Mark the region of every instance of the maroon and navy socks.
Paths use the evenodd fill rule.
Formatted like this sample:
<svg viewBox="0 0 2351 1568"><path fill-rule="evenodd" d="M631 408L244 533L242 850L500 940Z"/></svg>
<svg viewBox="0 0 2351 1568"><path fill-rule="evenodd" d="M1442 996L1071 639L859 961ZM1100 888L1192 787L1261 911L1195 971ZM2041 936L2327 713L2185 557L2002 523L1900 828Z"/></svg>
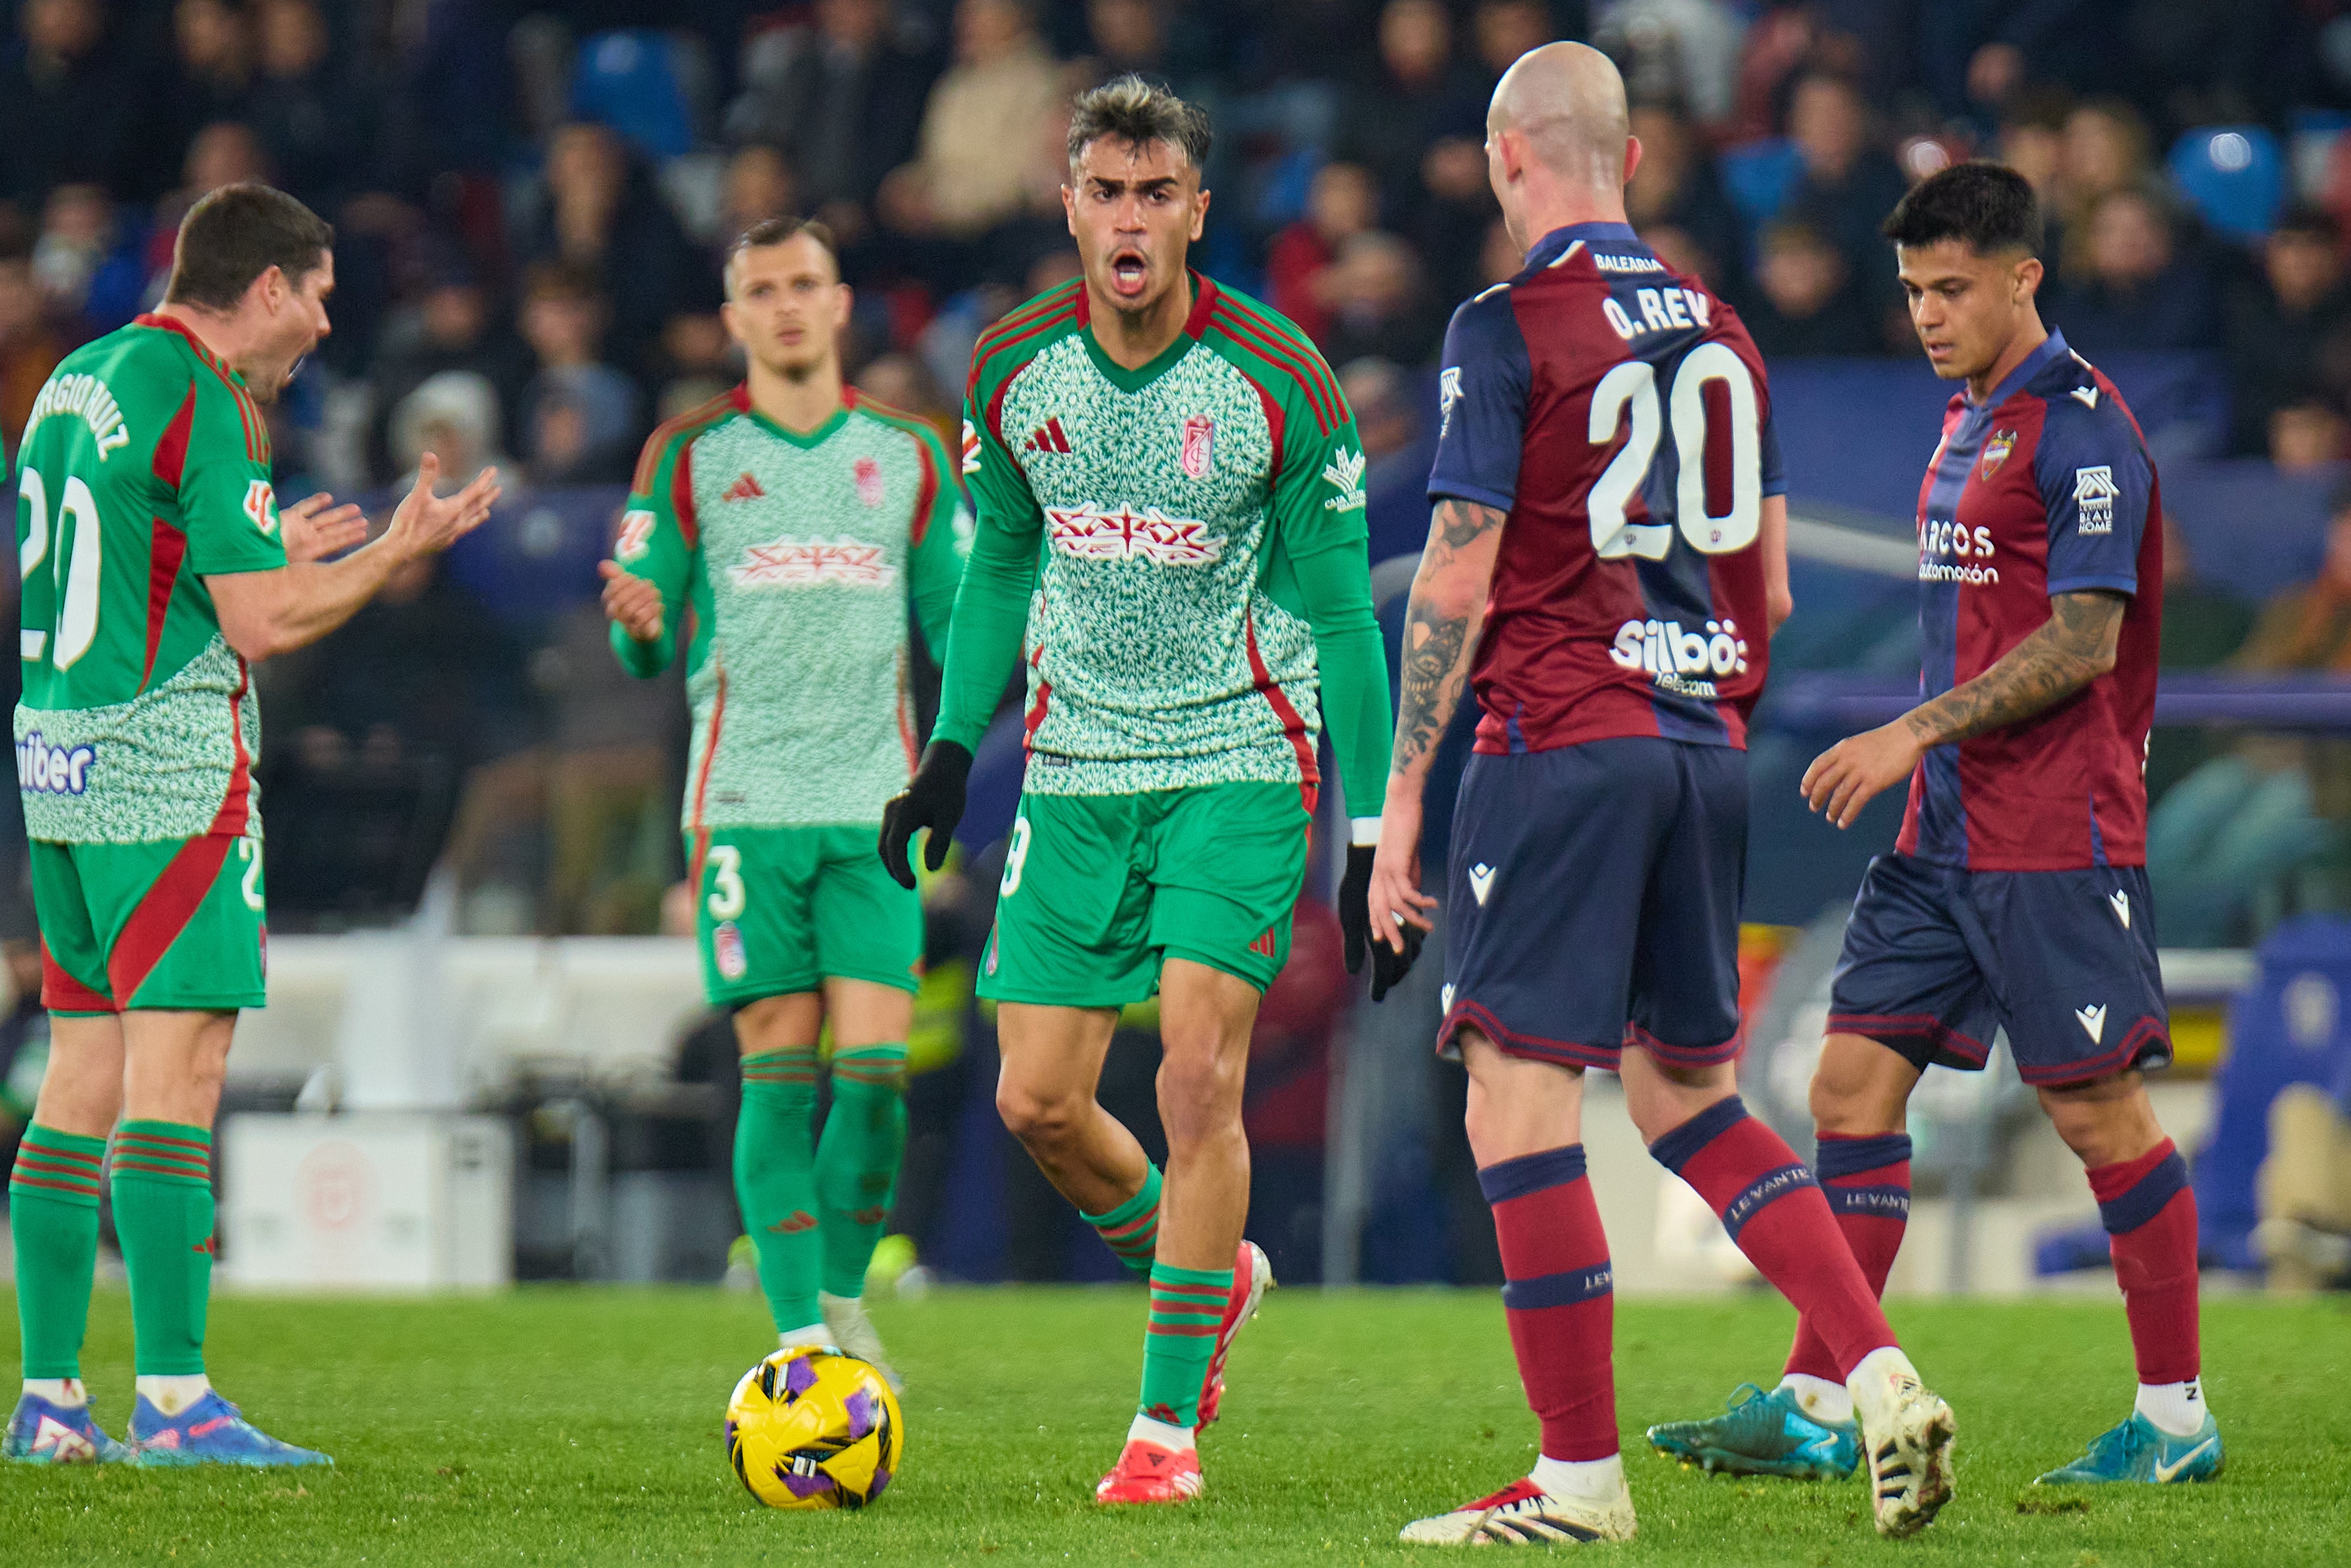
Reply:
<svg viewBox="0 0 2351 1568"><path fill-rule="evenodd" d="M2200 1429L2207 1415L2201 1388L2199 1331L2198 1211L2185 1161L2168 1138L2136 1159L2092 1168L2086 1174L2099 1207L2131 1334L2138 1380L2135 1410L2174 1436L2191 1436Z"/></svg>

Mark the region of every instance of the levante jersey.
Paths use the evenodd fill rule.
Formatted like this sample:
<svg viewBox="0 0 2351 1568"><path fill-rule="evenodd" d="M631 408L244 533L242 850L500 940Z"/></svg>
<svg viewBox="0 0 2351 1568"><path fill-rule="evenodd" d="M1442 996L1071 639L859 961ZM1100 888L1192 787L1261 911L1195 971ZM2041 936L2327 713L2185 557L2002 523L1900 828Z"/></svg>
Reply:
<svg viewBox="0 0 2351 1568"><path fill-rule="evenodd" d="M1314 785L1322 713L1316 645L1292 563L1325 549L1365 547L1364 459L1352 416L1328 366L1291 324L1247 298L1193 273L1194 306L1176 340L1150 363L1130 371L1109 359L1090 329L1085 284L1074 279L1006 317L978 343L967 395L964 463L984 528L1013 535L1038 563L1026 630L1028 791L1102 796L1246 780ZM940 734L968 746L987 715L943 712Z"/></svg>
<svg viewBox="0 0 2351 1568"><path fill-rule="evenodd" d="M1783 490L1762 360L1736 314L1697 280L1673 273L1623 224L1592 223L1554 229L1531 246L1521 272L1460 306L1449 325L1440 369L1441 431L1428 495L1488 506L1507 514L1471 682L1481 708L1477 751L1522 752L1636 735L1740 747L1769 664L1764 565L1758 541L1762 498Z"/></svg>
<svg viewBox="0 0 2351 1568"><path fill-rule="evenodd" d="M2137 425L2114 385L2053 333L1979 405L1955 394L1920 494L1918 507L1922 696L1930 699L1980 674L2050 618L2052 595L2095 590L2129 596L2114 668L2073 695L2020 723L1929 751L1914 775L1897 849L1930 862L1978 870L2032 871L2145 864L2147 809L2144 766L2156 695L2162 571L2158 481Z"/></svg>
<svg viewBox="0 0 2351 1568"><path fill-rule="evenodd" d="M661 589L665 613L662 642L640 645L616 624L611 635L624 665L643 675L667 667L682 624L689 624L688 685L693 718L683 824L691 832L719 827L878 824L885 802L907 785L918 749L910 685L909 603L940 653L971 530L944 442L929 425L844 389L844 406L819 430L799 435L756 411L742 386L658 428L644 447L614 553L619 565Z"/></svg>
<svg viewBox="0 0 2351 1568"><path fill-rule="evenodd" d="M176 320L147 315L68 355L38 392L22 438L16 486L21 595L22 699L14 716L20 785L28 837L56 842L136 843L214 833L258 835L257 794L250 776L260 728L245 663L225 641L205 577L285 566L264 416L242 380Z"/></svg>

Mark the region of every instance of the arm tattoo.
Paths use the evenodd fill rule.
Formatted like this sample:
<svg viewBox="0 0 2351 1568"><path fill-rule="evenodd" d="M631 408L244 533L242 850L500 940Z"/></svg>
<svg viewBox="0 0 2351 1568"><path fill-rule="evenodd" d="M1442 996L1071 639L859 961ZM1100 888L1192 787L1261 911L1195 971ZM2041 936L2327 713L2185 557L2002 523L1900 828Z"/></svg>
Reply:
<svg viewBox="0 0 2351 1568"><path fill-rule="evenodd" d="M2088 591L2055 595L2050 619L1977 677L1910 711L1904 721L1923 747L1953 743L2024 720L2067 698L2112 667L2127 599L2112 591Z"/></svg>
<svg viewBox="0 0 2351 1568"><path fill-rule="evenodd" d="M1411 775L1424 768L1450 721L1466 686L1469 652L1480 629L1504 513L1488 506L1449 498L1438 503L1407 608L1398 710L1391 767L1395 775Z"/></svg>

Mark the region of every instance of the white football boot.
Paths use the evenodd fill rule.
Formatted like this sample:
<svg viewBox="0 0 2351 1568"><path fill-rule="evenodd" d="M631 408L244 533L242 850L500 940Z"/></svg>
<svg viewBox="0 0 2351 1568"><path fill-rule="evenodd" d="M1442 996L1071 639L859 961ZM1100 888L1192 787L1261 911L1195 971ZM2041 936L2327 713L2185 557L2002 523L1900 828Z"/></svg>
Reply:
<svg viewBox="0 0 2351 1568"><path fill-rule="evenodd" d="M1953 1448L1956 1420L1948 1404L1922 1385L1902 1352L1890 1347L1871 1353L1847 1380L1862 1430L1862 1447L1869 1469L1876 1527L1880 1534L1898 1540L1923 1530L1954 1494Z"/></svg>
<svg viewBox="0 0 2351 1568"><path fill-rule="evenodd" d="M1404 1528L1398 1539L1405 1543L1440 1545L1550 1544L1630 1541L1635 1536L1636 1521L1629 1493L1620 1483L1613 1496L1598 1499L1560 1497L1546 1491L1530 1476L1493 1494L1448 1513L1418 1521Z"/></svg>
<svg viewBox="0 0 2351 1568"><path fill-rule="evenodd" d="M880 1372L893 1392L904 1393L904 1381L886 1359L880 1335L866 1312L861 1298L839 1296L820 1291L820 1307L833 1344L848 1354L869 1364Z"/></svg>

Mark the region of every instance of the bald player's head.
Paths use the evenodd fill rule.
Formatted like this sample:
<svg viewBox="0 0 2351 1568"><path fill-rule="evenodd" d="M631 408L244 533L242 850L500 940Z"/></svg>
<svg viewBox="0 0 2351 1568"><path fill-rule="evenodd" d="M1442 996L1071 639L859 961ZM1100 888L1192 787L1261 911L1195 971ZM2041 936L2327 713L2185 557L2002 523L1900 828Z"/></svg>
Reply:
<svg viewBox="0 0 2351 1568"><path fill-rule="evenodd" d="M1523 157L1559 184L1610 193L1619 193L1627 176L1628 113L1625 86L1617 68L1606 55L1583 44L1565 41L1550 43L1522 55L1504 74L1492 96L1487 124L1489 148L1513 131L1523 142ZM1495 168L1499 196L1503 169Z"/></svg>

